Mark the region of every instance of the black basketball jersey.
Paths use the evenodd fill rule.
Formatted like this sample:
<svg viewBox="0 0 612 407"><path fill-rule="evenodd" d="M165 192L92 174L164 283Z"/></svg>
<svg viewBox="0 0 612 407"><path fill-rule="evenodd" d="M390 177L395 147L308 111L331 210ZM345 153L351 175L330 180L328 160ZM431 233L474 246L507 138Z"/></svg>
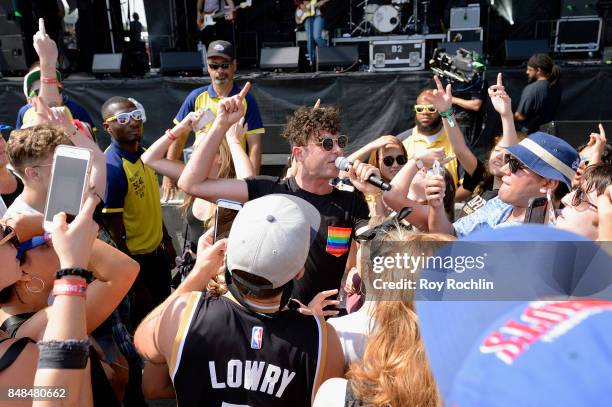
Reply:
<svg viewBox="0 0 612 407"><path fill-rule="evenodd" d="M256 406L310 406L314 397L313 389L320 384L325 355L326 334L326 323L322 318L302 315L294 311L287 310L273 319L248 310L227 297L211 297L201 293L192 293L179 326L169 367L176 392L179 407L194 406L239 407Z"/></svg>

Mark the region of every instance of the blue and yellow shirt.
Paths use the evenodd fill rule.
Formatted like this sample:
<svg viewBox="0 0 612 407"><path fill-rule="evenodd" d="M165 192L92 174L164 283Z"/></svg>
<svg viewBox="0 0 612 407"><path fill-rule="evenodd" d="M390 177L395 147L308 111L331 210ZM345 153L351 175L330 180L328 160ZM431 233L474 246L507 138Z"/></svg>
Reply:
<svg viewBox="0 0 612 407"><path fill-rule="evenodd" d="M209 108L215 116L217 115L219 102L222 98L217 95L212 84L198 88L193 91L187 96L175 118L173 123L177 124L187 116L191 112L197 111L199 109L205 109ZM243 102L246 107L245 120L248 125L248 129L247 134L251 134L264 133L265 131L257 104L252 94L248 93ZM234 96L240 92L241 88L234 86L228 95L228 97ZM208 124L205 130L206 132L210 128L211 124Z"/></svg>
<svg viewBox="0 0 612 407"><path fill-rule="evenodd" d="M113 141L105 152L107 167L107 181L104 213L123 213L123 221L126 232L126 244L132 254L144 254L152 252L158 247L162 239L162 214L158 182L155 172L144 164L140 158L145 149L141 147L137 153L131 153L123 149Z"/></svg>

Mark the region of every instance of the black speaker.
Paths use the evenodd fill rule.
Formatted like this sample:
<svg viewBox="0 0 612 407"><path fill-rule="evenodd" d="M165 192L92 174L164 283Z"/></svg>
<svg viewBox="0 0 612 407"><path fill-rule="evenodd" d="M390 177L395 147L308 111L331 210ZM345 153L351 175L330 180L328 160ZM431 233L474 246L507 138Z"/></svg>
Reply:
<svg viewBox="0 0 612 407"><path fill-rule="evenodd" d="M162 75L176 75L180 74L201 76L203 73L203 66L202 55L198 52L162 52L160 55L160 70Z"/></svg>
<svg viewBox="0 0 612 407"><path fill-rule="evenodd" d="M533 54L542 53L550 53L550 48L547 40L505 40L505 46L506 62L526 62Z"/></svg>
<svg viewBox="0 0 612 407"><path fill-rule="evenodd" d="M93 60L92 69L92 73L96 76L100 76L109 75L118 76L122 74L122 67L123 55L121 54L103 53L105 54L95 54Z"/></svg>
<svg viewBox="0 0 612 407"><path fill-rule="evenodd" d="M260 69L285 69L289 68L298 69L299 67L300 47L266 47L261 49L260 62Z"/></svg>
<svg viewBox="0 0 612 407"><path fill-rule="evenodd" d="M316 57L317 65L317 70L324 68L336 68L341 67L345 68L358 63L359 61L358 45L350 45L348 46L343 46L327 47L321 48L317 47L317 53Z"/></svg>
<svg viewBox="0 0 612 407"><path fill-rule="evenodd" d="M20 72L26 72L28 69L25 56L23 35L20 34L16 35L0 35L0 71L17 73Z"/></svg>

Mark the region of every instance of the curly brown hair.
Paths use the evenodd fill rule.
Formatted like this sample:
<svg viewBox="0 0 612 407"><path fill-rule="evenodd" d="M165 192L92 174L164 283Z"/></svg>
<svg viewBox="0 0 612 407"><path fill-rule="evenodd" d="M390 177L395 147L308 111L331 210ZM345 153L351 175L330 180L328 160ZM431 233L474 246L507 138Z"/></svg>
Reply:
<svg viewBox="0 0 612 407"><path fill-rule="evenodd" d="M306 107L302 107L295 111L293 115L289 120L286 127L281 135L293 146L305 146L308 142L308 138L318 135L319 132L326 131L336 135L340 130L340 123L339 112L337 108L332 106L327 106L318 108Z"/></svg>
<svg viewBox="0 0 612 407"><path fill-rule="evenodd" d="M11 165L22 175L25 167L35 165L40 163L45 159L53 154L56 147L61 144L68 145L73 145L70 139L60 127L49 125L39 125L24 129L12 130L7 146L7 152Z"/></svg>

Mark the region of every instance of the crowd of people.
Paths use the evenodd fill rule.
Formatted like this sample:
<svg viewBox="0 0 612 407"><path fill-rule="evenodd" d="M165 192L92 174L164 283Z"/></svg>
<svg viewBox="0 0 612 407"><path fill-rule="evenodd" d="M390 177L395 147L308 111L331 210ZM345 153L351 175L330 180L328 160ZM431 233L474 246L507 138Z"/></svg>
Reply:
<svg viewBox="0 0 612 407"><path fill-rule="evenodd" d="M0 225L0 385L3 399L16 405L145 406L148 399L176 399L179 406L359 406L544 405L542 389L553 390L550 374L583 379L558 383L566 395L557 405L606 405L608 387L602 379L612 366L609 352L584 352L582 342L610 350L612 343L604 327L612 312L612 299L605 296L609 277L590 283L603 297L548 299L472 303L465 315L455 310L463 304L441 301L423 306L413 290L374 290L372 279L418 282L420 271L385 265L381 273L376 259L394 257L399 249L407 257L429 256L459 241L580 241L610 272L606 243L612 240L612 149L601 126L576 149L562 139L538 130L540 118L557 109L547 99L560 74L543 55L531 58L527 74L538 79L524 95L515 114L500 72L495 84L474 95L476 101L488 96L504 127L485 160L477 156L455 117L453 105L474 106L456 99L451 86L434 77L435 88L422 90L415 101L415 127L398 135L383 135L349 155L350 167L340 171L335 163L347 146L338 109L318 101L294 111L282 133L291 146L291 160L283 177L259 176L264 126L248 82L240 89L233 81L237 66L231 42L211 41L207 55L211 83L188 94L171 127L146 149L142 142L147 108L127 95L110 97L100 108L104 129L94 129L89 113L61 94L61 77L56 73L57 49L41 22L33 43L40 60L23 81L27 101L8 140L0 139L0 191L4 208ZM50 186L55 148L62 144L89 149L92 163L82 209L70 223L65 213L55 214L50 235L42 226ZM180 193L185 197L182 211L187 228L183 253L176 254L171 233L164 225L161 202ZM576 279L578 263L558 262L553 254L535 273L551 273L562 281ZM216 217L219 198L243 204L235 219ZM190 133L196 133L192 156L185 163L179 159ZM96 131L105 131L113 141L104 153L95 143ZM376 176L392 186L384 191L369 180ZM543 199L545 209L538 218L532 202ZM546 344L553 338L563 345L563 352ZM461 344L462 354L452 354L454 340ZM440 322L453 316L448 333ZM173 281L177 259L183 271ZM196 259L185 271L186 254ZM512 265L494 272L512 273ZM511 312L522 316L506 323Z"/></svg>

